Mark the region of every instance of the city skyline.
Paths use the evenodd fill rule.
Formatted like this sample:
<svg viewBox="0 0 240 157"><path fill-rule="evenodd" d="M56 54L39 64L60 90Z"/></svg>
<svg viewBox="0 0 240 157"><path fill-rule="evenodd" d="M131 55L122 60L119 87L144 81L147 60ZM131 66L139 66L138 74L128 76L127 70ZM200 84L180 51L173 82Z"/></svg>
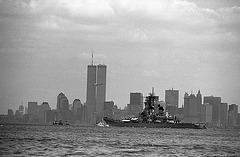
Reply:
<svg viewBox="0 0 240 157"><path fill-rule="evenodd" d="M21 0L17 1L0 1L0 110L1 114L6 114L9 107L15 110L23 103L25 107L28 102L48 102L52 109L57 107L56 96L61 92L67 95L70 103L76 98L86 103L87 65L91 64L91 53L94 52L95 64L106 64L108 68L106 101L113 101L122 108L129 103L129 92L140 92L147 96L153 86L156 90L156 95L160 95L160 100L164 100L164 90L173 88L179 90L179 106L183 105L183 97L185 92L196 92L200 89L203 96L213 95L221 98L223 103L240 105L240 85L239 81L240 75L240 56L239 52L240 34L240 11L240 6L238 2L233 0L224 0L220 2L214 0L210 2L206 0L201 1L193 0L154 1L150 0L130 1L112 1L106 0L102 1L92 0L86 2L80 1L28 1Z"/></svg>

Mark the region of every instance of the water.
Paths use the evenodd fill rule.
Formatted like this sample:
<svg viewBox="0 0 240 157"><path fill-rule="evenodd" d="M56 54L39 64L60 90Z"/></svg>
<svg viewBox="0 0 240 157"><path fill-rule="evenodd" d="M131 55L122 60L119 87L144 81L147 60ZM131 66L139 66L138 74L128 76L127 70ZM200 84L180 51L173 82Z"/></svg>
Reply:
<svg viewBox="0 0 240 157"><path fill-rule="evenodd" d="M0 156L240 156L240 130L214 129L199 130L189 129L167 129L145 128L124 128L112 127L108 128L88 126L47 126L25 125L0 125Z"/></svg>

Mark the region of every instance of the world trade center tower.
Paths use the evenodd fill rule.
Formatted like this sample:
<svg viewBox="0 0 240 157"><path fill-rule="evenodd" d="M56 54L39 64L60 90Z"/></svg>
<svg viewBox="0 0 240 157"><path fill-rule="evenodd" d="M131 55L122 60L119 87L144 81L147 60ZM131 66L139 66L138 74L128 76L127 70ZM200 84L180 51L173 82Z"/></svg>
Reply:
<svg viewBox="0 0 240 157"><path fill-rule="evenodd" d="M104 103L106 98L106 69L107 69L106 65L101 65L103 64L97 65L95 65L91 64L93 65L88 65L87 74L87 94L86 103L88 112L88 123L92 123L93 124L97 122L101 121L101 120L103 116L104 107Z"/></svg>

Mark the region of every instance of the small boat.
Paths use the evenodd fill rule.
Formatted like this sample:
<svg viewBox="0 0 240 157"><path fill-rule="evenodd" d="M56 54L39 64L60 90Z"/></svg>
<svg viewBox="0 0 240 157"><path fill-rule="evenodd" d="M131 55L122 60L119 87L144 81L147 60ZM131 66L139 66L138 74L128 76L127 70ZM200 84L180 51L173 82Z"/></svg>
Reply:
<svg viewBox="0 0 240 157"><path fill-rule="evenodd" d="M100 121L102 122L100 122L97 124L95 125L102 127L109 127L108 123L107 125L106 122Z"/></svg>
<svg viewBox="0 0 240 157"><path fill-rule="evenodd" d="M53 123L53 125L58 125L58 123L56 119Z"/></svg>
<svg viewBox="0 0 240 157"><path fill-rule="evenodd" d="M62 122L62 120L57 121L56 119L53 123L53 125L70 125L70 123L68 121Z"/></svg>

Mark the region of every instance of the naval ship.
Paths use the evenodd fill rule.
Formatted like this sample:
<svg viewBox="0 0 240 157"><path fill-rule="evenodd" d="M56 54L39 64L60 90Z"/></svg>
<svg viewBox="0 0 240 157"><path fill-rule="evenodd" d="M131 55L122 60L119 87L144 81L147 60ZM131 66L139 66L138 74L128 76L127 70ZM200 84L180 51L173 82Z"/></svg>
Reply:
<svg viewBox="0 0 240 157"><path fill-rule="evenodd" d="M104 117L103 119L109 126L122 127L135 127L156 128L180 128L199 129L206 129L206 125L203 123L186 123L180 122L183 120L181 120L175 116L173 117L168 115L164 110L163 106L157 103L158 98L154 93L154 88L153 88L151 93L145 98L145 107L141 113L139 113L139 116L121 120L116 120L108 117Z"/></svg>

